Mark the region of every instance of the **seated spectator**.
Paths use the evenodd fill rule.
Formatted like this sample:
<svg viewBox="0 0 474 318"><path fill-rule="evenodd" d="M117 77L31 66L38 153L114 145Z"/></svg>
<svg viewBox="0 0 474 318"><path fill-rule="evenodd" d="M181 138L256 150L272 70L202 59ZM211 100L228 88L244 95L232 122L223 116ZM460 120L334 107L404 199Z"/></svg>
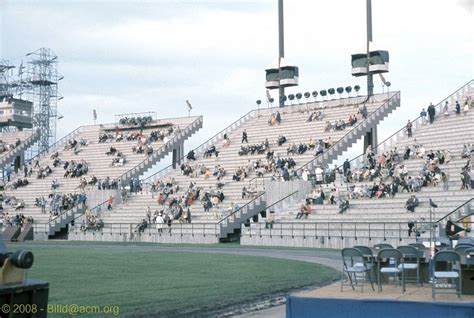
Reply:
<svg viewBox="0 0 474 318"><path fill-rule="evenodd" d="M285 136L281 135L279 135L277 140L278 146L282 146L286 141L287 140Z"/></svg>
<svg viewBox="0 0 474 318"><path fill-rule="evenodd" d="M340 201L339 208L339 213L341 214L345 212L349 207L349 200L345 199L344 199Z"/></svg>
<svg viewBox="0 0 474 318"><path fill-rule="evenodd" d="M405 205L407 211L411 212L415 212L415 208L419 206L419 202L418 197L417 199L415 195L412 195L407 201Z"/></svg>
<svg viewBox="0 0 474 318"><path fill-rule="evenodd" d="M303 203L300 208L300 212L296 215L296 219L301 219L304 215L306 219L310 213L311 214L312 213L311 208L312 207L308 204Z"/></svg>
<svg viewBox="0 0 474 318"><path fill-rule="evenodd" d="M59 187L59 183L58 183L57 179L53 179L55 180L52 180L51 189L55 190Z"/></svg>
<svg viewBox="0 0 474 318"><path fill-rule="evenodd" d="M266 219L265 220L265 228L269 228L272 229L273 227L274 221L275 223L275 218L274 214L275 214L273 210L271 210L268 215Z"/></svg>
<svg viewBox="0 0 474 318"><path fill-rule="evenodd" d="M224 140L223 143L223 147L228 147L230 144L230 140L227 135L228 134L224 134L224 138L223 136Z"/></svg>
<svg viewBox="0 0 474 318"><path fill-rule="evenodd" d="M137 224L135 231L139 233L143 233L146 228L147 228L148 224L149 223L145 220L147 219L143 219L141 223Z"/></svg>
<svg viewBox="0 0 474 318"><path fill-rule="evenodd" d="M192 150L190 151L189 151L186 157L187 160L195 161L196 160L194 151Z"/></svg>
<svg viewBox="0 0 474 318"><path fill-rule="evenodd" d="M107 152L104 154L109 155L114 155L117 151L117 149L115 147L111 146Z"/></svg>

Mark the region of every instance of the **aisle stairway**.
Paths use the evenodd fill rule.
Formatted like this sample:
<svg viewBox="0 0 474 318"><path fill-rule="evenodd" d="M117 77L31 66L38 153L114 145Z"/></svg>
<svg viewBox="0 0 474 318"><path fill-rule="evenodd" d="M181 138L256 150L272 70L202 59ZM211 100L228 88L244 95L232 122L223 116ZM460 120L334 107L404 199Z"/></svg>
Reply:
<svg viewBox="0 0 474 318"><path fill-rule="evenodd" d="M429 199L431 198L438 206L430 216L435 220L439 219L474 197L474 189L466 190L461 190L461 168L466 165L467 160L460 157L462 146L467 143L474 144L474 107L465 115L455 115L451 105L450 116L439 115L433 124L417 124L412 138L408 138L402 131L378 147L378 151L385 152L396 148L402 153L404 148L413 144L415 140L425 147L426 151L449 150L453 159L447 164L440 165L441 170L447 173L449 177L449 187L447 191L443 190L443 185L423 187L416 195L420 202L414 213L407 212L405 204L411 193L404 192L398 194L393 198L362 198L350 200L350 206L348 210L340 215L338 205L312 205L312 213L307 219L295 220L296 214L300 211L301 201L287 202L286 208L276 213L276 224L280 223L288 232L290 227L300 235L303 227L311 228L318 224L325 227L327 237L343 237L350 234L353 238L358 227L359 236L367 237L368 223L372 225L371 234L383 238L392 235L396 241L412 242L415 238L408 236L407 225L409 221L425 222L425 227L430 218ZM289 240L284 242L277 238L271 239L265 238L265 242L255 236L251 236L252 231L261 233L262 224L254 224L252 228L245 228L243 232L243 244L286 245L293 245L297 246L303 242ZM466 97L474 92L473 81L448 98L453 106L456 99L463 103ZM418 175L425 159L408 159L398 163L406 165L410 175ZM350 184L341 181L340 176L334 184L322 186L328 190L334 188L343 196ZM363 166L363 160L353 160L352 169ZM375 180L371 182L355 182L351 185L361 186L373 184ZM338 243L347 246L354 241L346 240ZM269 230L263 228L262 238L269 234ZM315 241L316 246L328 246ZM340 224L346 224L347 230ZM379 231L373 231L378 226ZM444 105L444 101L437 106ZM343 245L334 245L340 247Z"/></svg>
<svg viewBox="0 0 474 318"><path fill-rule="evenodd" d="M349 100L336 100L324 102L326 117L321 121L306 122L310 111L321 109L323 102L287 107L279 109L282 117L281 125L269 126L268 121L271 115L276 110L253 110L254 116L249 116L245 122L238 125L231 125L232 129L225 131L232 143L227 147L222 147L222 138L214 137L202 147L196 150L196 165L204 165L212 170L214 166L218 164L226 169L226 176L220 181L224 183L223 189L226 198L218 208L214 208L209 212L204 212L201 202L197 201L191 206L192 222L195 229L202 224L208 224L211 229L219 228L219 236L224 238L235 230L240 228L240 224L260 211L265 207L264 196L260 196L255 200L242 199L241 195L243 186L249 187L247 180L256 176L253 171L244 181L237 182L232 180L232 175L237 167L247 166L249 162L265 158L265 154L259 155L237 155L241 145L241 136L244 128L248 135L249 144L263 142L267 137L270 143L270 151L274 151L275 157L287 158L286 149L290 143L308 142L311 137L315 140L331 137L335 144L322 156L314 158L314 151L309 151L301 155L290 155L296 162L296 168L305 165L309 167L319 164L326 160L330 161L349 147L365 134L368 130L399 106L400 102L400 95L397 91L389 95L390 99L387 103L387 94L375 96L374 102L367 104L369 115L367 121L359 121L356 126L340 131L324 132L326 120L345 119L357 113L359 107L359 103L364 101L365 97L353 98ZM125 230L130 223L133 227L145 217L147 207L150 206L153 211L158 208L155 198L149 193L145 193L132 195L125 204L115 209L110 213L103 212L101 216L105 224L105 231L114 232L113 228ZM144 180L149 183L159 179L164 180L174 178L180 186L179 196L183 194L191 181L204 190L216 189L216 178L211 176L207 181L202 175L194 178L182 175L179 169L175 170L168 168L153 178ZM228 212L232 201L243 208L233 217L228 219L224 222L218 223ZM219 157L204 158L201 153L213 143L219 151ZM70 234L70 238L83 239L90 239L87 233L79 235L76 229L74 236ZM276 143L278 135L284 135L288 141L280 147ZM255 189L256 195L261 194L263 190L262 185L257 183ZM216 135L222 137L223 133ZM183 224L178 226L183 229Z"/></svg>
<svg viewBox="0 0 474 318"><path fill-rule="evenodd" d="M35 131L24 131L8 132L4 132L0 133L0 139L3 143L8 144L15 144L16 140L19 139L21 143L13 149L4 153L0 154L0 167L4 168L6 165L11 163L15 158L23 153L39 139L39 130Z"/></svg>
<svg viewBox="0 0 474 318"><path fill-rule="evenodd" d="M56 191L64 194L69 193L80 193L79 184L80 178L63 178L65 171L62 164L55 168L50 155L58 151L61 162L73 160L77 162L84 160L88 166L88 173L84 176L89 180L93 175L100 180L110 176L110 180L118 179L125 183L131 178L135 178L144 173L171 151L182 143L202 127L202 117L184 117L186 118L163 119L153 122L151 128L146 127L143 131L144 135L161 128L153 128L162 125L171 125L174 129L173 133L167 137L164 142L159 141L151 143L154 151L152 155L148 156L141 154L132 153L132 147L136 145L138 141L127 141L98 143L99 134L106 129L114 129L115 125L94 125L80 127L70 134L48 152L39 158L39 166L49 165L53 170L51 174L43 179L37 179L35 171L28 179L29 185L15 189L11 186L15 179L7 185L4 196L13 196L19 201L24 199L25 207L21 212L28 217L33 217L34 221L36 238L52 235L68 224L76 215L84 212L85 205L78 206L50 222L50 214L41 214L41 208L35 206L35 198L40 197L47 198L50 193L54 192L51 188L52 181L57 179L59 186ZM126 157L126 163L122 166L112 166L112 157L105 154L112 145ZM88 145L79 147L79 152L75 155L72 150L65 150L64 145L74 139L78 141L83 138L88 141ZM89 197L103 200L109 192L103 193L90 185L85 190ZM15 215L14 207L5 206L5 211L11 215ZM23 179L22 171L18 177ZM118 129L128 128L124 126Z"/></svg>

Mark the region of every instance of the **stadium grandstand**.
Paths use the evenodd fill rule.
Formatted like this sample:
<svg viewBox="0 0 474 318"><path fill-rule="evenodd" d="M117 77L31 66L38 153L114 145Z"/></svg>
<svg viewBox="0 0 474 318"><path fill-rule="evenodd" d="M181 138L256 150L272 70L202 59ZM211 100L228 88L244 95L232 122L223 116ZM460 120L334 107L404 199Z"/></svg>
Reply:
<svg viewBox="0 0 474 318"><path fill-rule="evenodd" d="M291 57L297 60L317 49L328 61L323 63L313 56L293 65L285 54L283 0L278 0L278 58L263 70L260 54L267 60L266 18L272 14L266 3L224 3L175 6L172 2L110 5L76 2L63 6L67 12L81 20L82 27L63 40L82 53L76 66L76 53L53 41L64 58L65 77L58 71L59 57L47 47L16 57L24 47L5 50L17 64L0 59L0 318L13 306L20 293L30 293L29 305L36 301L57 303L45 308L56 318L56 306L77 302L82 309L101 305L98 314L129 317L236 317L474 317L474 287L474 79L462 77L442 65L429 78L424 60L438 63L423 42L432 42L431 37L403 39L404 51L392 43L394 76L389 72L390 52L378 47L413 30L429 18L420 15L420 22L405 21L410 30L392 33L377 25L381 41L373 44L372 0L365 0L365 7L346 1L351 17L363 16L348 38L347 30L319 43L308 27L309 11L290 4L294 16L297 11L306 18L289 18L302 32L289 38ZM191 19L219 19L205 28L179 20L141 19L147 8L154 14L178 12ZM389 25L401 6L409 17L419 4L392 6L377 4L376 13ZM10 2L4 24L34 25L17 14L16 9L34 12L30 4L18 5ZM225 29L217 46L210 42L219 25L247 19L252 30ZM51 283L50 295L48 283L32 280L26 274L33 262L32 253L6 251L14 247L33 250L41 267L30 271ZM457 73L466 68L462 53L454 59L444 59ZM326 65L341 64L341 47L347 60L345 77ZM259 90L251 90L255 85L253 59L260 65ZM364 44L364 49L348 55L346 45ZM101 29L101 24L114 26L103 32L90 32L90 25ZM403 52L417 42L421 52ZM334 9L329 2L318 2L318 6ZM133 51L129 61L119 52ZM69 104L63 107L62 85ZM244 30L251 41L237 37ZM438 30L440 41L450 38ZM47 0L44 9L58 4ZM341 9L341 21L350 18ZM433 4L443 15L445 7ZM249 105L248 98L260 98ZM4 32L10 43L12 34ZM233 10L240 11L235 21ZM46 317L45 311L34 317Z"/></svg>

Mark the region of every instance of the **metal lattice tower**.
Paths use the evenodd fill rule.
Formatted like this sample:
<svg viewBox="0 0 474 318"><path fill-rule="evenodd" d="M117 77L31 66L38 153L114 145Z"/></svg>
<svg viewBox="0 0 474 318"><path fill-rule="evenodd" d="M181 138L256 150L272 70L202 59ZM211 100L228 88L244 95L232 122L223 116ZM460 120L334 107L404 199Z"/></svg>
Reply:
<svg viewBox="0 0 474 318"><path fill-rule="evenodd" d="M13 95L12 88L12 73L15 66L14 66L7 60L0 60L0 98Z"/></svg>
<svg viewBox="0 0 474 318"><path fill-rule="evenodd" d="M27 69L25 82L27 89L28 100L33 102L34 111L33 124L34 128L40 129L40 138L34 151L38 153L48 150L50 146L55 142L56 136L57 112L57 102L62 98L58 93L58 81L63 78L58 72L58 58L52 50L47 48L42 48L27 54Z"/></svg>

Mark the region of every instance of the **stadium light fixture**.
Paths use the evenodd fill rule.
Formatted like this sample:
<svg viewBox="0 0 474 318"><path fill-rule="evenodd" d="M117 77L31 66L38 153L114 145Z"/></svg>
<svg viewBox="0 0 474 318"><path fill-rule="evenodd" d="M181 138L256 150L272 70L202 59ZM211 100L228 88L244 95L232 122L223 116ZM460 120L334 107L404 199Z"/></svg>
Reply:
<svg viewBox="0 0 474 318"><path fill-rule="evenodd" d="M302 97L302 94L301 93L297 93L296 95L297 101L298 99L298 104L300 104L300 101Z"/></svg>
<svg viewBox="0 0 474 318"><path fill-rule="evenodd" d="M350 96L350 94L352 90L352 87L351 86L347 86L345 89L345 90L348 95L349 98Z"/></svg>
<svg viewBox="0 0 474 318"><path fill-rule="evenodd" d="M292 105L292 101L295 99L295 95L294 94L290 94L289 93L288 98L290 102L290 105Z"/></svg>
<svg viewBox="0 0 474 318"><path fill-rule="evenodd" d="M334 88L330 88L329 87L328 92L331 96L331 100L332 99L334 98L332 97L335 93L335 89Z"/></svg>
<svg viewBox="0 0 474 318"><path fill-rule="evenodd" d="M359 85L355 85L354 87L355 93L356 91L357 96L359 96L360 86Z"/></svg>

